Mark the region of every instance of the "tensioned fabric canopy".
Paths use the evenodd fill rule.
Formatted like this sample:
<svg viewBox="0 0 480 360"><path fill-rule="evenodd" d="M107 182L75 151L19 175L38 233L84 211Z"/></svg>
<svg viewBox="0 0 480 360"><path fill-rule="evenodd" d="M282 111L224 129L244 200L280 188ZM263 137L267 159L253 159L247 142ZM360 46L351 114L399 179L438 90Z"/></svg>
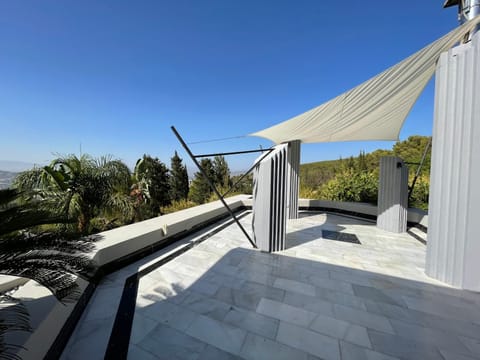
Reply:
<svg viewBox="0 0 480 360"><path fill-rule="evenodd" d="M449 49L480 22L479 15L404 60L356 87L319 106L279 124L249 135L270 139L276 144L296 140L306 143L366 140L397 140L404 121L419 96L435 72L436 63L441 53Z"/></svg>

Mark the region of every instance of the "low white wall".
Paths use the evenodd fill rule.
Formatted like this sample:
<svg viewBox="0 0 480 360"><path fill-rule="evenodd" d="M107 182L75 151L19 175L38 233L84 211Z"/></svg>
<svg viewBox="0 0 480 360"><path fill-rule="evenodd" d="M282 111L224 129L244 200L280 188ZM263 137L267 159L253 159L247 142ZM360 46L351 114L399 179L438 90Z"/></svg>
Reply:
<svg viewBox="0 0 480 360"><path fill-rule="evenodd" d="M15 276L4 275L0 275L0 293L3 293L10 290L15 288L18 286L24 285L29 279L24 278Z"/></svg>
<svg viewBox="0 0 480 360"><path fill-rule="evenodd" d="M102 266L116 260L152 245L159 241L192 229L219 216L228 215L228 211L219 200L211 203L205 204L157 217L151 219L103 232L98 234L100 238L96 245L96 249L92 254L94 260L98 266ZM230 208L234 211L242 207L251 205L251 196L247 195L239 195L225 199Z"/></svg>
<svg viewBox="0 0 480 360"><path fill-rule="evenodd" d="M323 208L339 210L346 211L374 216L377 217L377 207L378 206L366 203L344 202L321 200L303 199L299 199L299 206L302 207ZM424 210L413 208L408 208L407 221L412 223L419 224L425 227L428 227L428 213Z"/></svg>

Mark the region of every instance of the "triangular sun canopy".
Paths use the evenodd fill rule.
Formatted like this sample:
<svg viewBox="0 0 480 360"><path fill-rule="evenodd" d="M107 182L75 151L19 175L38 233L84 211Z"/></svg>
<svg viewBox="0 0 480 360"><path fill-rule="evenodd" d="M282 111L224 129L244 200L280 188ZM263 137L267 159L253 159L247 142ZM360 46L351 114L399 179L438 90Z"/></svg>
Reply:
<svg viewBox="0 0 480 360"><path fill-rule="evenodd" d="M249 135L270 139L276 144L296 140L306 143L369 140L397 140L404 121L419 96L435 72L436 63L441 53L447 50L458 42L480 22L480 15L471 20L397 64L354 88L319 106L279 124Z"/></svg>

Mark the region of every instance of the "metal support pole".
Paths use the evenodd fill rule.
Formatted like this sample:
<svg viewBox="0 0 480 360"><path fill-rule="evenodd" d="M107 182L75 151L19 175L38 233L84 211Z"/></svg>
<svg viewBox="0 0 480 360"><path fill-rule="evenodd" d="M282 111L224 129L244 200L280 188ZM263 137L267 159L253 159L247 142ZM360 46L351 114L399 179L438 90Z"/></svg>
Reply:
<svg viewBox="0 0 480 360"><path fill-rule="evenodd" d="M253 150L237 151L233 152L217 153L206 154L194 155L195 158L199 158L210 157L228 155L237 155L242 154L255 153L269 151L269 149L255 149Z"/></svg>
<svg viewBox="0 0 480 360"><path fill-rule="evenodd" d="M417 168L416 173L412 182L412 184L410 188L409 189L408 197L409 201L411 197L412 196L415 185L418 178L421 170L425 161L427 154L432 142L432 138L431 136L424 150L424 152L421 160L418 167Z"/></svg>
<svg viewBox="0 0 480 360"><path fill-rule="evenodd" d="M170 126L173 132L192 160L195 164L208 183L210 187L215 193L219 198L222 203L241 230L247 238L251 245L255 248L257 248L256 244L252 240L249 235L239 221L224 199L210 179L204 170L200 165L196 159L194 155L190 150L180 135L177 131L174 126Z"/></svg>
<svg viewBox="0 0 480 360"><path fill-rule="evenodd" d="M271 148L266 150L264 150L268 152L265 154L256 162L254 164L250 169L241 176L239 180L228 189L222 196L223 197L224 197L232 191L249 173L251 173L254 168L266 157L275 149Z"/></svg>

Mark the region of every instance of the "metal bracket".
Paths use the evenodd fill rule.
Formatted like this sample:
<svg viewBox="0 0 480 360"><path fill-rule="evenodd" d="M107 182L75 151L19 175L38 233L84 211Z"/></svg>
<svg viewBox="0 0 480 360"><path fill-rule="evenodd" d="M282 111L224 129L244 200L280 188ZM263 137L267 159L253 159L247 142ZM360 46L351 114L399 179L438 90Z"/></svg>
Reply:
<svg viewBox="0 0 480 360"><path fill-rule="evenodd" d="M199 170L200 172L208 183L210 187L214 192L227 210L233 219L247 238L253 248L257 248L256 244L253 241L245 229L239 221L231 209L226 202L223 195L221 194L206 173L197 160L197 157L205 157L205 155L195 156L188 147L187 145L174 126L170 126L173 132L179 141Z"/></svg>

